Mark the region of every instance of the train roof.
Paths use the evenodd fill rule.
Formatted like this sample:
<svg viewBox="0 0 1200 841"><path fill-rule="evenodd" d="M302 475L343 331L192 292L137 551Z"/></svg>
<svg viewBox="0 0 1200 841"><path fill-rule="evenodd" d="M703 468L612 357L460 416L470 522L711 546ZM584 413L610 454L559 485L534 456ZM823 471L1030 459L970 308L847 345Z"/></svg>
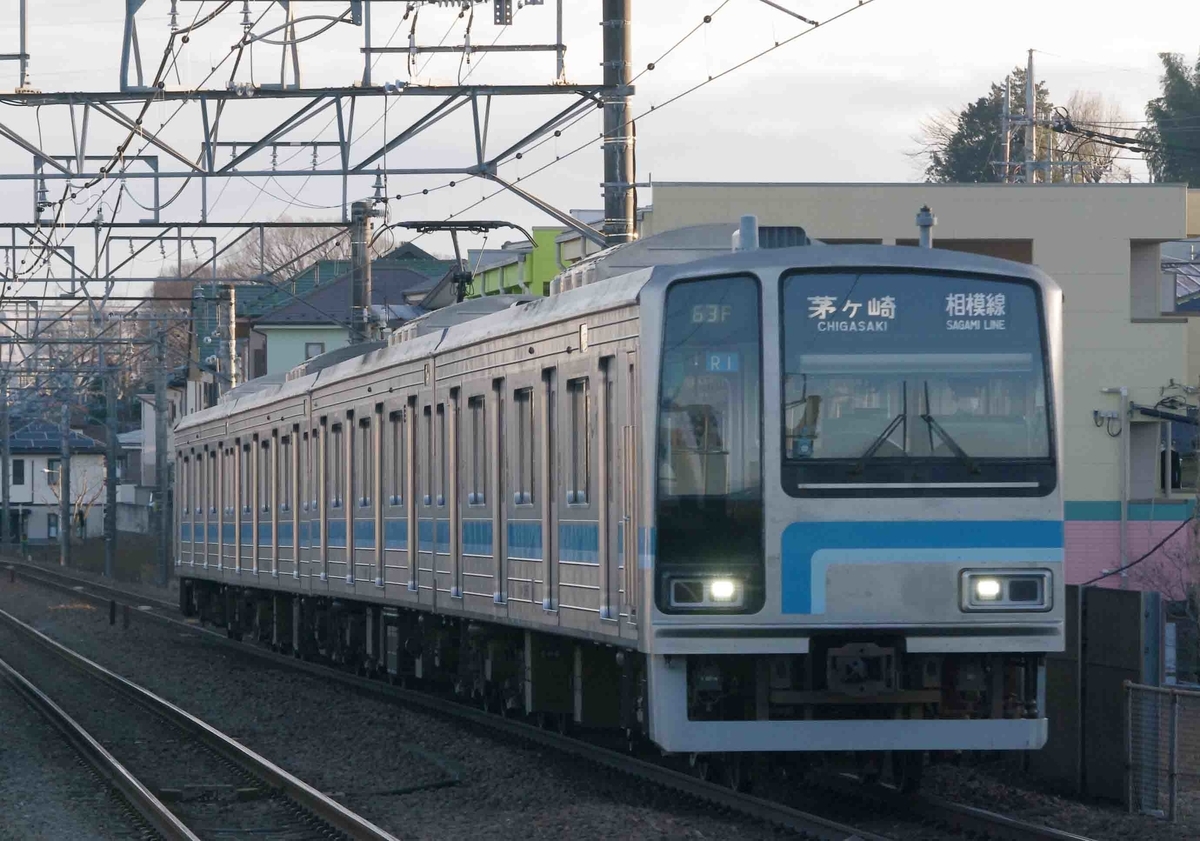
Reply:
<svg viewBox="0 0 1200 841"><path fill-rule="evenodd" d="M726 253L689 262L642 268L543 298L514 301L510 306L455 324L451 312L441 311L448 326L314 370L292 372L287 381L264 383L218 405L184 417L176 429L185 429L233 415L289 397L298 397L323 386L391 366L468 346L555 322L636 303L644 288L661 288L678 279L707 275L758 272L771 274L790 269L830 268L837 269L928 270L1023 278L1034 282L1044 289L1059 289L1055 282L1035 266L970 253L905 246L816 244L808 246Z"/></svg>

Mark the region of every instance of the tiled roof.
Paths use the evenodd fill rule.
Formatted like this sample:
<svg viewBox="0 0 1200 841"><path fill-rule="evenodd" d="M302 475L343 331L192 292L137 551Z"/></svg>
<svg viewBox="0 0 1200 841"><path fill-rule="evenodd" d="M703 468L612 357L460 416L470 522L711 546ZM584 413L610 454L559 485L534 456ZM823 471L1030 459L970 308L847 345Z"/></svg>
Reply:
<svg viewBox="0 0 1200 841"><path fill-rule="evenodd" d="M345 323L349 318L349 275L334 282L317 287L304 296L254 320L255 324L264 326L288 324L330 324ZM427 276L400 266L377 262L372 267L372 303L379 306L404 305L406 295L432 288L436 282Z"/></svg>
<svg viewBox="0 0 1200 841"><path fill-rule="evenodd" d="M62 433L59 425L44 421L32 421L25 424L14 423L9 442L10 451L16 453L40 453L55 454L61 452L62 442ZM102 442L72 429L70 435L70 448L73 453L104 453L106 449Z"/></svg>

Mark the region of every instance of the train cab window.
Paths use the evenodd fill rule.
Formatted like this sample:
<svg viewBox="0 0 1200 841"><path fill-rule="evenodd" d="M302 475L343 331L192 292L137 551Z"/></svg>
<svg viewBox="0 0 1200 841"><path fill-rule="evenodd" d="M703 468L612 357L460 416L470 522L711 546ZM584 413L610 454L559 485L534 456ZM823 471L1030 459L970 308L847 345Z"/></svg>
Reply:
<svg viewBox="0 0 1200 841"><path fill-rule="evenodd" d="M567 381L568 402L567 433L569 452L566 498L568 504L584 505L588 503L588 495L590 472L590 406L589 383L587 377Z"/></svg>
<svg viewBox="0 0 1200 841"><path fill-rule="evenodd" d="M405 449L405 410L398 410L390 413L389 418L389 432L387 445L389 449L390 463L390 485L388 489L388 505L397 506L403 503L405 475L404 465Z"/></svg>
<svg viewBox="0 0 1200 841"><path fill-rule="evenodd" d="M761 308L759 286L753 277L737 276L676 282L667 291L658 403L655 598L659 610L670 613L755 613L764 604L764 526L761 460L762 438Z"/></svg>
<svg viewBox="0 0 1200 841"><path fill-rule="evenodd" d="M467 504L472 505L486 505L487 448L486 401L483 395L468 398L469 432L469 445L470 458L468 476L468 485Z"/></svg>
<svg viewBox="0 0 1200 841"><path fill-rule="evenodd" d="M1024 280L915 272L870 273L792 272L782 280L783 405L782 410L783 490L793 496L1002 496L1047 494L1055 486L1042 313L1037 286Z"/></svg>
<svg viewBox="0 0 1200 841"><path fill-rule="evenodd" d="M258 502L261 512L270 512L272 506L273 478L271 455L271 440L263 440L259 449L259 461L257 469Z"/></svg>
<svg viewBox="0 0 1200 841"><path fill-rule="evenodd" d="M436 412L437 416L437 427L436 456L438 467L437 480L438 480L436 501L438 506L444 506L446 502L447 482L447 468L448 458L446 417L445 404L438 404Z"/></svg>
<svg viewBox="0 0 1200 841"><path fill-rule="evenodd" d="M251 480L252 452L250 443L241 446L240 455L240 471L239 496L242 513L247 514L251 513Z"/></svg>
<svg viewBox="0 0 1200 841"><path fill-rule="evenodd" d="M291 510L292 480L292 452L293 440L291 436L282 436L279 440L278 458L277 465L279 510L285 512Z"/></svg>
<svg viewBox="0 0 1200 841"><path fill-rule="evenodd" d="M357 499L359 507L369 507L371 503L371 491L373 479L374 449L374 441L369 418L361 418L358 424L357 435L359 440L357 449L358 461L356 473L357 487Z"/></svg>
<svg viewBox="0 0 1200 841"><path fill-rule="evenodd" d="M329 508L341 508L343 504L344 483L345 479L344 466L344 447L343 424L335 424L331 428L326 440L327 460L327 488Z"/></svg>
<svg viewBox="0 0 1200 841"><path fill-rule="evenodd" d="M534 427L534 405L532 388L515 390L513 397L517 427L516 431L514 477L515 486L514 495L514 503L520 505L533 505L535 465Z"/></svg>

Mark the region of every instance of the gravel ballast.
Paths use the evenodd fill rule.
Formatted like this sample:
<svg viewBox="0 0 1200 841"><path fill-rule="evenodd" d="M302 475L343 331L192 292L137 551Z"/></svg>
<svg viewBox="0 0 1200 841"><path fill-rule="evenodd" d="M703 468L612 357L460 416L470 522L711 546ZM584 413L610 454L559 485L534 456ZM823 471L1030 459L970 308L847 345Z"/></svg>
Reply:
<svg viewBox="0 0 1200 841"><path fill-rule="evenodd" d="M0 607L71 648L176 703L403 839L438 839L486 836L490 839L556 838L581 835L651 838L779 838L791 835L738 817L724 815L669 792L555 753L471 730L444 719L364 696L312 676L273 668L204 642L197 634L135 620L128 630L108 624L107 614L63 593L0 579Z"/></svg>
<svg viewBox="0 0 1200 841"><path fill-rule="evenodd" d="M137 839L143 837L128 808L80 757L54 726L47 722L5 679L0 679L0 800L3 805L0 820L0 837L9 841L43 841L47 839ZM11 652L3 651L2 656L11 663Z"/></svg>

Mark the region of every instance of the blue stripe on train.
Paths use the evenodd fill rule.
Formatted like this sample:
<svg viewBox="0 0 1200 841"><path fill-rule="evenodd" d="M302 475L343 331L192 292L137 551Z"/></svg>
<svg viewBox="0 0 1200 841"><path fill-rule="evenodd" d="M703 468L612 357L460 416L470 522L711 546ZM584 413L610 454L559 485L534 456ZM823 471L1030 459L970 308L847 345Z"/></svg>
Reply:
<svg viewBox="0 0 1200 841"><path fill-rule="evenodd" d="M826 570L830 563L855 562L856 550L870 550L867 554L872 563L913 562L913 558L954 561L971 560L981 550L986 550L984 557L999 561L1008 556L1025 560L1036 558L1048 562L1062 561L1063 523L1059 520L996 521L853 521L793 523L784 530L781 540L781 582L782 612L788 614L824 614Z"/></svg>
<svg viewBox="0 0 1200 841"><path fill-rule="evenodd" d="M291 546L293 539L293 524L290 522L281 522L278 526L278 540L281 545Z"/></svg>
<svg viewBox="0 0 1200 841"><path fill-rule="evenodd" d="M222 526L222 535L221 542L224 544L233 544L235 537L235 526L231 523L224 523Z"/></svg>
<svg viewBox="0 0 1200 841"><path fill-rule="evenodd" d="M509 557L534 560L541 560L543 556L542 528L540 522L526 521L508 521L507 526L507 547Z"/></svg>
<svg viewBox="0 0 1200 841"><path fill-rule="evenodd" d="M346 524L344 519L329 520L327 525L328 531L328 546L332 548L346 548Z"/></svg>
<svg viewBox="0 0 1200 841"><path fill-rule="evenodd" d="M273 542L272 527L270 523L260 523L258 527L258 546L271 546Z"/></svg>
<svg viewBox="0 0 1200 841"><path fill-rule="evenodd" d="M559 529L559 561L593 564L599 564L598 544L599 530L597 523L560 522Z"/></svg>
<svg viewBox="0 0 1200 841"><path fill-rule="evenodd" d="M191 542L192 528L190 523L185 522L180 524L180 538L181 542Z"/></svg>
<svg viewBox="0 0 1200 841"><path fill-rule="evenodd" d="M218 526L214 523L209 523L207 527L207 543L214 544L218 542Z"/></svg>
<svg viewBox="0 0 1200 841"><path fill-rule="evenodd" d="M389 519L384 522L384 541L385 549L400 550L406 550L408 545L408 529L406 520Z"/></svg>
<svg viewBox="0 0 1200 841"><path fill-rule="evenodd" d="M462 524L462 551L467 554L480 555L492 555L493 525L491 519L465 519Z"/></svg>
<svg viewBox="0 0 1200 841"><path fill-rule="evenodd" d="M360 519L354 521L354 545L356 549L373 549L375 546L375 525L373 519Z"/></svg>
<svg viewBox="0 0 1200 841"><path fill-rule="evenodd" d="M242 523L239 536L241 545L252 545L253 539L253 527L252 523Z"/></svg>

